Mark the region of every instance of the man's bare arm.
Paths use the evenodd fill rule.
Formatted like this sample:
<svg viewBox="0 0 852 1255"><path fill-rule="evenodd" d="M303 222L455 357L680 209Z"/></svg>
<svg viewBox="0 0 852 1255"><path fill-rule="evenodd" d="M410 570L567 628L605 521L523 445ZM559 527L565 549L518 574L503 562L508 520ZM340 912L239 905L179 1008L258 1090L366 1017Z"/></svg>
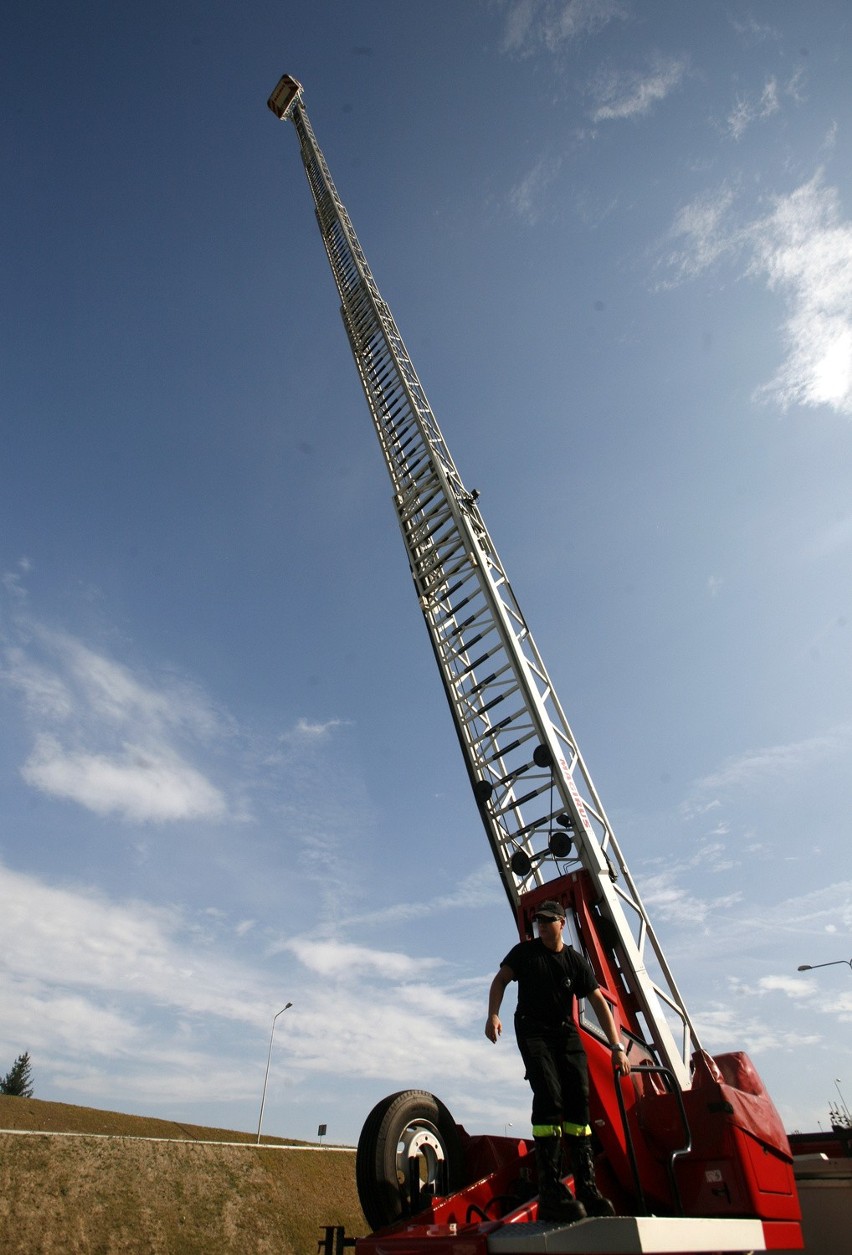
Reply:
<svg viewBox="0 0 852 1255"><path fill-rule="evenodd" d="M499 1012L505 991L509 983L515 979L515 973L506 965L502 965L495 976L489 989L488 1008L488 1016L485 1028L485 1035L495 1044L502 1031L502 1024L499 1017Z"/></svg>
<svg viewBox="0 0 852 1255"><path fill-rule="evenodd" d="M594 1009L599 1022L614 1050L614 1059L615 1065L622 1074L627 1075L630 1071L630 1064L623 1049L619 1050L615 1048L621 1045L614 1019L611 1012L609 1004L599 988L588 995L588 999Z"/></svg>

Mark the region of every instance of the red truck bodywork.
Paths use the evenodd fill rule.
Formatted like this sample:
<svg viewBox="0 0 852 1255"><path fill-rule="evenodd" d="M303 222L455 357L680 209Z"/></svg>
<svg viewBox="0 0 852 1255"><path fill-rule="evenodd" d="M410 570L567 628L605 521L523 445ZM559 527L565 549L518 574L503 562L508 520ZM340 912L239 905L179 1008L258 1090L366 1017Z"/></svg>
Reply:
<svg viewBox="0 0 852 1255"><path fill-rule="evenodd" d="M800 1214L789 1142L778 1114L749 1058L741 1053L693 1055L691 1086L682 1092L666 1069L658 1067L648 1046L626 973L619 966L618 944L596 915L594 885L587 873L579 870L524 896L517 912L520 936L531 936L535 907L544 897L561 899L619 1027L634 1069L627 1078L616 1075L604 1035L581 1016L577 1021L589 1062L591 1123L599 1151L597 1166L598 1184L621 1215L681 1216L706 1219L755 1218L762 1222L765 1249L802 1249ZM460 1128L467 1185L450 1196L433 1198L417 1216L407 1218L356 1242L358 1255L418 1255L423 1252L477 1255L488 1250L488 1237L503 1226L533 1222L538 1218L533 1143L515 1139L469 1135Z"/></svg>

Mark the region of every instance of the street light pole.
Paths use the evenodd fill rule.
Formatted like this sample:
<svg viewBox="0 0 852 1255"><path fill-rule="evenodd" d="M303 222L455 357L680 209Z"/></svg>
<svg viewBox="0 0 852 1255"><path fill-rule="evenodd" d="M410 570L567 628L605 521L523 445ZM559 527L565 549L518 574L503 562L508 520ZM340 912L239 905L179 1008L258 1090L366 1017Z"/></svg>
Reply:
<svg viewBox="0 0 852 1255"><path fill-rule="evenodd" d="M260 1143L262 1119L265 1103L268 1079L270 1067L274 1035L277 1018L293 1005L292 1002L288 1002L273 1018L266 1069L263 1088L259 1117L257 1135L257 1144Z"/></svg>
<svg viewBox="0 0 852 1255"><path fill-rule="evenodd" d="M848 965L852 972L852 959L847 960L838 960L814 965L808 964L799 964L797 970L801 972L813 970L829 966L842 965ZM850 1118L850 1113L840 1088L840 1079L835 1077L835 1083L842 1105L842 1109L848 1121Z"/></svg>

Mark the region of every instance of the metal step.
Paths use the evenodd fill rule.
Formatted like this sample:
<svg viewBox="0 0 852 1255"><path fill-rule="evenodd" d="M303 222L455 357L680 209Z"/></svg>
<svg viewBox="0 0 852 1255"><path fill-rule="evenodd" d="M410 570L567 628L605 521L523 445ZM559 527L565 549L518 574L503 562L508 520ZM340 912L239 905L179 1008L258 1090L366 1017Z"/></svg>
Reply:
<svg viewBox="0 0 852 1255"><path fill-rule="evenodd" d="M556 1226L539 1223L506 1225L488 1236L487 1251L496 1255L523 1255L535 1253L550 1255L694 1255L701 1252L727 1252L741 1255L766 1250L763 1226L758 1219L711 1219L615 1216L589 1219L565 1226Z"/></svg>

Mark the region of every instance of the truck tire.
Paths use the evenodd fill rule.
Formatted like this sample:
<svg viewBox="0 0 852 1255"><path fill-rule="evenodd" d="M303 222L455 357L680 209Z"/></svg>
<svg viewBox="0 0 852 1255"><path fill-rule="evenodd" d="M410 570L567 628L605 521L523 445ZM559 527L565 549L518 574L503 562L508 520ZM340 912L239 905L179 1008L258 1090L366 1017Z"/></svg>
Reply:
<svg viewBox="0 0 852 1255"><path fill-rule="evenodd" d="M409 1158L417 1156L419 1170L420 1189L425 1195L416 1211L427 1205L428 1195L437 1192L452 1193L463 1185L463 1152L458 1129L449 1111L437 1097L423 1090L407 1090L392 1094L381 1100L368 1115L359 1138L356 1156L356 1181L361 1207L372 1230L376 1231L412 1214L409 1184Z"/></svg>

